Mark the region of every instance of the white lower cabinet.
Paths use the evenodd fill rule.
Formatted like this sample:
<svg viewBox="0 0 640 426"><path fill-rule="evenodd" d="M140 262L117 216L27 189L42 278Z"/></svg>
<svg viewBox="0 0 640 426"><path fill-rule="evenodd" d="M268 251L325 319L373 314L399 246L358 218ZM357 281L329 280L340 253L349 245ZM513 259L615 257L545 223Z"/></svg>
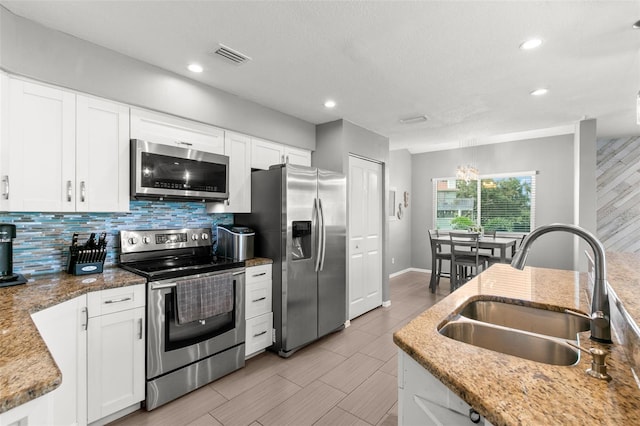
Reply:
<svg viewBox="0 0 640 426"><path fill-rule="evenodd" d="M60 386L45 396L49 399L51 406L48 422L39 423L31 420L31 416L40 416L35 407L29 411L29 424L82 425L87 424L86 409L86 341L87 337L86 326L86 296L84 295L32 314L32 318L50 352L62 374L62 381ZM25 409L27 403L16 408Z"/></svg>
<svg viewBox="0 0 640 426"><path fill-rule="evenodd" d="M273 324L272 301L272 264L246 267L245 316L246 320L245 343L245 357L248 358L262 351L273 343Z"/></svg>
<svg viewBox="0 0 640 426"><path fill-rule="evenodd" d="M472 407L456 395L405 352L399 349L398 354L398 426L429 425L470 425L477 424L491 426L488 421L471 411Z"/></svg>
<svg viewBox="0 0 640 426"><path fill-rule="evenodd" d="M59 426L73 425L104 424L137 409L145 396L145 285L138 285L92 292L32 314L32 318L51 354L62 374L62 384L52 392L0 415L0 426L54 425Z"/></svg>
<svg viewBox="0 0 640 426"><path fill-rule="evenodd" d="M145 293L144 284L89 293L88 297L89 315L87 356L88 398L88 422L92 423L102 419L111 420L110 416L122 410L139 408L139 403L145 398L145 381L144 377L145 355Z"/></svg>

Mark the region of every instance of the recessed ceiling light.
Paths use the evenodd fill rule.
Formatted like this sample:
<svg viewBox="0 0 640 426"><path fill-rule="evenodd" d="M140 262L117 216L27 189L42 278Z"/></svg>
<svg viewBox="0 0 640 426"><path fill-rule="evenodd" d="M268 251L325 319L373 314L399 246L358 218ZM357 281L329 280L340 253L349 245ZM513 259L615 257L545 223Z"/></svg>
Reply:
<svg viewBox="0 0 640 426"><path fill-rule="evenodd" d="M539 88L541 89L537 89L529 93L533 96L538 96L545 95L547 92L548 94L548 89L544 88Z"/></svg>
<svg viewBox="0 0 640 426"><path fill-rule="evenodd" d="M529 50L534 49L538 47L542 44L542 40L537 38L533 38L528 40L527 40L520 44L519 48L522 50Z"/></svg>
<svg viewBox="0 0 640 426"><path fill-rule="evenodd" d="M188 65L188 70L195 73L199 73L203 72L203 68L201 65L194 63Z"/></svg>
<svg viewBox="0 0 640 426"><path fill-rule="evenodd" d="M336 102L332 100L327 100L326 102L325 100L324 106L327 108L334 108L336 106Z"/></svg>

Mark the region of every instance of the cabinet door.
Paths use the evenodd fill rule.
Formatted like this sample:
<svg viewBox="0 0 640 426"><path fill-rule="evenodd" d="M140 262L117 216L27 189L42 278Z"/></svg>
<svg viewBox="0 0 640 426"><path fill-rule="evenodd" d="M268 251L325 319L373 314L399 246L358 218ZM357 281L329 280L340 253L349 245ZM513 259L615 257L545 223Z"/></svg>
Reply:
<svg viewBox="0 0 640 426"><path fill-rule="evenodd" d="M78 95L77 99L76 182L76 211L112 212L129 210L129 108L123 105L94 98Z"/></svg>
<svg viewBox="0 0 640 426"><path fill-rule="evenodd" d="M8 127L7 149L2 151L8 154L8 168L2 178L7 209L13 211L75 211L75 95L69 92L12 78L9 78Z"/></svg>
<svg viewBox="0 0 640 426"><path fill-rule="evenodd" d="M62 383L58 388L51 392L52 420L49 424L64 425L86 424L86 309L86 296L81 296L33 314L32 318L56 363L62 374Z"/></svg>
<svg viewBox="0 0 640 426"><path fill-rule="evenodd" d="M307 150L292 147L288 146L285 146L284 149L285 162L290 164L306 166L311 166L311 152Z"/></svg>
<svg viewBox="0 0 640 426"><path fill-rule="evenodd" d="M268 141L254 138L252 140L251 167L255 169L260 169L267 170L271 165L284 163L284 149L283 145Z"/></svg>
<svg viewBox="0 0 640 426"><path fill-rule="evenodd" d="M224 211L235 213L251 213L251 139L247 136L231 132L227 132L225 136L225 155L229 156L229 199L224 204Z"/></svg>
<svg viewBox="0 0 640 426"><path fill-rule="evenodd" d="M89 319L88 334L88 421L93 422L142 401L145 396L145 381L144 374L145 358L145 326L144 322L145 307L140 307L95 317Z"/></svg>
<svg viewBox="0 0 640 426"><path fill-rule="evenodd" d="M182 147L218 154L224 154L224 131L216 127L159 113L136 109L131 109L130 138L135 139L141 139L150 142Z"/></svg>

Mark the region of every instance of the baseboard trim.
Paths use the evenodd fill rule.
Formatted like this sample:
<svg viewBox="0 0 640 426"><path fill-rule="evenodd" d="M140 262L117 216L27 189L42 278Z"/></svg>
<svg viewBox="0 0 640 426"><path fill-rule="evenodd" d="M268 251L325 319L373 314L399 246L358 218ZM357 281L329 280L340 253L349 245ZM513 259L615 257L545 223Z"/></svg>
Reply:
<svg viewBox="0 0 640 426"><path fill-rule="evenodd" d="M389 278L393 278L408 272L414 272L431 273L431 269L411 268L406 268L406 269L399 271L389 275Z"/></svg>

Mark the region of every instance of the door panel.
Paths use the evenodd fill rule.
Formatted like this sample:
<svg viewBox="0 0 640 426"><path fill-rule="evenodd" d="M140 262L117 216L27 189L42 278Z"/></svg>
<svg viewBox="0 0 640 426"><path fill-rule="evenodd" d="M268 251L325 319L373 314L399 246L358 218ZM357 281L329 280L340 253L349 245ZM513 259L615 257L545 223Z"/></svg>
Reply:
<svg viewBox="0 0 640 426"><path fill-rule="evenodd" d="M283 351L289 351L313 340L317 337L317 275L315 271L315 265L317 253L317 233L314 206L314 202L317 197L317 173L315 168L288 165L283 171L286 175L285 183L286 187L283 207L286 214L286 243L285 247L286 261L282 263L282 290L286 297L286 303L283 307L282 320ZM294 244L292 228L292 222L311 221L311 255L293 256ZM296 243L295 253L299 253L299 247Z"/></svg>
<svg viewBox="0 0 640 426"><path fill-rule="evenodd" d="M340 327L346 320L346 179L344 175L338 173L322 170L318 170L318 198L321 204L325 227L325 246L322 267L318 274L318 335L322 336Z"/></svg>
<svg viewBox="0 0 640 426"><path fill-rule="evenodd" d="M349 157L349 254L349 320L381 305L382 301L381 251L382 217L382 168L380 164L354 157Z"/></svg>

